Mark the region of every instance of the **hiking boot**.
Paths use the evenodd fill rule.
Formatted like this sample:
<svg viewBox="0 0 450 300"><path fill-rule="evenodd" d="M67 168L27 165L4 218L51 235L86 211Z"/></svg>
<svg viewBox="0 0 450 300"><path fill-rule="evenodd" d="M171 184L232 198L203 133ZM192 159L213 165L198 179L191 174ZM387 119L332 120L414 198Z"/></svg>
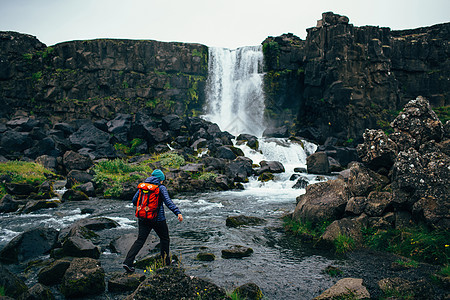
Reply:
<svg viewBox="0 0 450 300"><path fill-rule="evenodd" d="M135 268L131 266L131 267L125 264L123 264L123 268L125 269L127 273L133 273L135 272Z"/></svg>

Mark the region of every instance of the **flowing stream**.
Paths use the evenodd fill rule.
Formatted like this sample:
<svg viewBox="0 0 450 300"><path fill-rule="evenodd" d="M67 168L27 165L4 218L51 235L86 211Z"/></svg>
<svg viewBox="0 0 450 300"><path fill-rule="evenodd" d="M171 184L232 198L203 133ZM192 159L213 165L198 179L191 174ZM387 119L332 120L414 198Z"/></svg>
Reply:
<svg viewBox="0 0 450 300"><path fill-rule="evenodd" d="M259 138L259 152L244 145L239 145L246 155L258 164L261 160L279 160L285 167L286 173L276 174L274 181L263 183L252 177L241 191L213 192L175 198L174 201L182 211L185 220L181 223L166 209L171 240L171 251L177 255L189 275L207 279L228 290L249 282L256 283L262 290L267 299L311 299L338 281L322 271L330 264L340 265L344 262L328 251L313 249L283 231L281 217L294 210L297 196L303 194L305 189L293 189L294 181L289 180L295 167L305 167L307 155L315 151L316 145L309 143L295 143L285 139L267 139ZM227 130L234 134L247 133L261 137L264 127L263 117L264 103L262 88L262 55L261 46L231 50L216 48L210 48L210 75L208 79L208 112L205 118L219 124L222 130ZM137 226L131 202L92 198L90 201L65 203L56 208L40 210L30 214L0 214L0 248L21 232L36 226L47 226L59 229L69 226L75 221L82 218L100 216L108 217L121 224L118 228L103 230L96 242L104 249L100 259L105 272L122 271L121 266L125 253L112 253L108 246L112 239L122 235L137 232ZM257 216L266 221L265 225L230 228L225 225L226 217L235 215ZM250 257L239 259L223 259L220 251L234 245L240 245L253 248L254 252ZM216 260L209 262L196 261L197 254L205 251L215 254ZM302 174L311 184L321 179L313 175ZM92 214L81 214L82 208L97 208ZM29 284L37 279L32 277L27 279Z"/></svg>

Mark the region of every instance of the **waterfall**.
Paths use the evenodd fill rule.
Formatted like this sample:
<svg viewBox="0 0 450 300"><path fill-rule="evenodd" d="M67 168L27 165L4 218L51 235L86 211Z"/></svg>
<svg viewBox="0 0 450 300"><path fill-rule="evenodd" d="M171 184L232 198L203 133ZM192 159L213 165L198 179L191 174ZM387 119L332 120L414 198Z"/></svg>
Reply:
<svg viewBox="0 0 450 300"><path fill-rule="evenodd" d="M219 125L221 130L229 132L234 135L245 133L261 137L265 128L263 120L264 108L264 98L262 86L263 82L263 59L262 46L249 46L232 50L221 48L209 47L209 60L208 67L209 71L207 83L207 111L204 118Z"/></svg>

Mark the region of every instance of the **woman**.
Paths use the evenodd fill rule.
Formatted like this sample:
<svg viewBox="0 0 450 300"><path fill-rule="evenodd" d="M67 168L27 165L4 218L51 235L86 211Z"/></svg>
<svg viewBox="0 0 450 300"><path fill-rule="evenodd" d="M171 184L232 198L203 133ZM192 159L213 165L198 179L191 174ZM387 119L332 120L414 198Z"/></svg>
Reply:
<svg viewBox="0 0 450 300"><path fill-rule="evenodd" d="M123 263L123 267L128 273L132 273L136 270L133 266L135 257L139 253L152 229L154 229L160 240L161 256L165 261L165 265L170 265L171 262L169 252L169 246L170 242L168 228L166 221L163 203L175 214L180 222L183 222L183 217L178 207L174 204L169 195L167 189L163 184L165 177L164 173L161 170L157 169L152 172L151 177L148 177L144 182L160 186L159 187L159 205L156 220L152 220L143 218L138 218L138 237L130 249ZM137 191L133 198L133 205L136 207L139 195L139 191Z"/></svg>

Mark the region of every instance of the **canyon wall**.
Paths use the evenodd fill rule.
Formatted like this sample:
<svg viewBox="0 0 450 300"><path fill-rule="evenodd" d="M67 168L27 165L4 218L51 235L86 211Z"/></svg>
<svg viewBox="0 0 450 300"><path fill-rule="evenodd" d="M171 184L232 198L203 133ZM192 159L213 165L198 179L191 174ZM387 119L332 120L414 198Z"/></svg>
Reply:
<svg viewBox="0 0 450 300"><path fill-rule="evenodd" d="M83 118L97 119L114 117L118 113L134 113L143 109L154 115L177 114L181 116L190 116L198 114L204 106L204 93L208 68L208 47L199 44L169 43L147 40L124 40L104 39L67 42L48 47L32 36L11 32L0 32L0 93L1 117L7 117L19 110L49 118L54 122Z"/></svg>
<svg viewBox="0 0 450 300"><path fill-rule="evenodd" d="M291 127L301 130L299 134L305 134L305 128L311 128L315 138L322 141L329 136L335 136L344 141L361 138L365 128L376 128L389 129L389 124L407 102L420 95L428 99L433 107L449 106L450 102L449 96L450 86L450 43L450 23L441 24L425 28L398 31L372 26L356 27L350 24L347 17L329 13L323 14L316 27L308 28L306 41L291 34L267 38L263 43L266 73L265 80L266 104L266 115L276 127L291 121Z"/></svg>

